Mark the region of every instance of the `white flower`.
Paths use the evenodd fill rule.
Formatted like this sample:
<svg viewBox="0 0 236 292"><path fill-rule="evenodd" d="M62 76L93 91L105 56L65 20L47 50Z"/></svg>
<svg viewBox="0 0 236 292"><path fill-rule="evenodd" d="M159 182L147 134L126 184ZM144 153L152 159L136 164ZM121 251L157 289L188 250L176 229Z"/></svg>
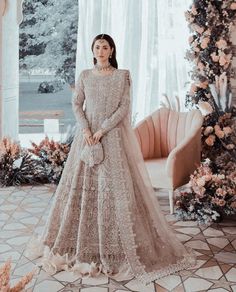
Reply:
<svg viewBox="0 0 236 292"><path fill-rule="evenodd" d="M21 157L19 158L13 162L13 169L20 168L20 167L22 163L23 158Z"/></svg>
<svg viewBox="0 0 236 292"><path fill-rule="evenodd" d="M192 204L191 206L190 204L189 211L193 211L194 210L194 206Z"/></svg>
<svg viewBox="0 0 236 292"><path fill-rule="evenodd" d="M199 101L198 104L199 108L203 115L205 115L209 114L213 112L213 109L209 103L204 101Z"/></svg>

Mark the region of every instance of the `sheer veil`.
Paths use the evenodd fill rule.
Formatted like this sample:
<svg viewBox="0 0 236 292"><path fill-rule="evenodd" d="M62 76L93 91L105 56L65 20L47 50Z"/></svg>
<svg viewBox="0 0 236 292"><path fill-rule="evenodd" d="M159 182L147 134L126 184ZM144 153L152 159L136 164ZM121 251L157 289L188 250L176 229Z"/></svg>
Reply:
<svg viewBox="0 0 236 292"><path fill-rule="evenodd" d="M138 279L146 284L158 278L195 265L196 263L196 257L192 250L183 245L176 236L163 215L148 174L138 142L131 124L132 113L133 89L131 77L130 78L130 104L129 113L122 122L122 140L126 150L126 154L133 181L133 194L129 195L129 201L127 201L124 195L123 202L117 204L121 210L117 212L121 235L122 243L126 252L127 258L134 274ZM127 227L129 223L129 230L123 229L123 226ZM126 225L121 224L125 220ZM114 176L114 183L116 181Z"/></svg>

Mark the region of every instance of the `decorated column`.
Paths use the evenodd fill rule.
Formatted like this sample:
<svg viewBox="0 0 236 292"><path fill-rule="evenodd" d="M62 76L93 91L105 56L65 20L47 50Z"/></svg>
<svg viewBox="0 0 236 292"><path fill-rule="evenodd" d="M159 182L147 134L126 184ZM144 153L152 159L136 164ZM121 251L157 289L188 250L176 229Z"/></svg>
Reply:
<svg viewBox="0 0 236 292"><path fill-rule="evenodd" d="M231 35L230 40L231 38L232 46L232 57L233 55L232 62L232 68L230 81L232 94L232 104L236 105L236 24L234 24L232 28Z"/></svg>
<svg viewBox="0 0 236 292"><path fill-rule="evenodd" d="M19 102L19 24L22 19L22 1L10 0L1 0L0 3L0 139L4 136L10 136L11 138L18 139Z"/></svg>
<svg viewBox="0 0 236 292"><path fill-rule="evenodd" d="M195 219L202 222L220 221L224 216L236 214L236 107L235 103L236 95L236 34L235 30L236 10L236 0L194 0L190 8L186 13L186 18L189 24L190 32L189 42L190 48L187 53L187 57L191 62L193 66L190 73L193 81L186 99L186 106L199 108L204 116L204 122L202 128L202 161L201 165L192 175L190 179L190 191L180 194L177 201L177 213L180 219Z"/></svg>

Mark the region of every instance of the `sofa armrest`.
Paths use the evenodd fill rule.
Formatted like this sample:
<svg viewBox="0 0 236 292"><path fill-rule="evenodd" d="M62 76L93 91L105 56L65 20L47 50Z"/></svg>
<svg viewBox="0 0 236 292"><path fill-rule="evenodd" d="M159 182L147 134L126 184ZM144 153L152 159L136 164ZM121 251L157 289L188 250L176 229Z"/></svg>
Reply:
<svg viewBox="0 0 236 292"><path fill-rule="evenodd" d="M188 182L190 176L198 166L200 164L201 156L201 128L199 128L190 136L185 139L176 147L171 151L168 157L166 167L166 172L169 177L172 177L174 187L178 187Z"/></svg>

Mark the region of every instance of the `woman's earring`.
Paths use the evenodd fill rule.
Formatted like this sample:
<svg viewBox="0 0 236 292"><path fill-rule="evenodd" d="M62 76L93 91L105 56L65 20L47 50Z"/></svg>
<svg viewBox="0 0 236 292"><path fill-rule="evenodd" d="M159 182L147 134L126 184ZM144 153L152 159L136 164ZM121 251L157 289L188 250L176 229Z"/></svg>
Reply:
<svg viewBox="0 0 236 292"><path fill-rule="evenodd" d="M109 58L112 58L112 55L110 55Z"/></svg>

